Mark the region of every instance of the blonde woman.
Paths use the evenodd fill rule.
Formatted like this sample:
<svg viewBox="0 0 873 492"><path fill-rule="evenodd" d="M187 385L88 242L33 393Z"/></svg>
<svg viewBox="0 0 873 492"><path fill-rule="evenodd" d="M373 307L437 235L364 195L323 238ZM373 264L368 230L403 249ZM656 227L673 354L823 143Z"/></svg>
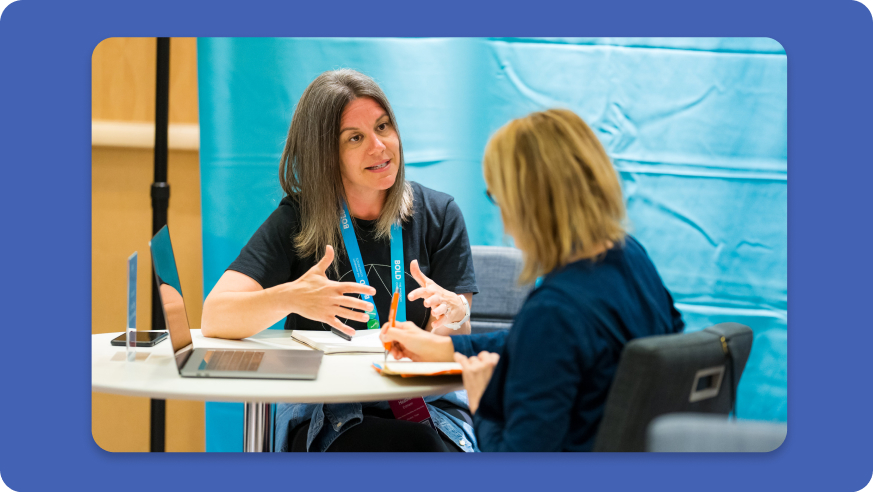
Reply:
<svg viewBox="0 0 873 492"><path fill-rule="evenodd" d="M409 296L404 308L409 325L433 333L470 333L468 306L476 289L469 242L460 209L450 196L405 180L402 146L394 113L381 88L369 77L353 70L345 69L322 73L306 88L294 112L280 166L279 178L286 197L255 233L203 303L202 331L205 336L238 339L253 335L284 319L286 330L334 330L349 334L381 325L377 320L386 320L395 286ZM316 451L475 451L475 440L463 391L425 399L434 427L393 418L388 402L339 404L282 404L277 407L276 450Z"/></svg>
<svg viewBox="0 0 873 492"><path fill-rule="evenodd" d="M500 208L505 228L525 257L521 283L543 276L542 284L531 293L507 332L437 338L406 325L381 331L382 340L395 342L394 356L423 360L460 362L481 451L591 451L607 395L624 345L635 337L680 332L685 326L645 249L621 226L626 216L618 177L598 139L582 119L568 110L548 110L509 122L492 137L485 151L484 172L489 194Z"/></svg>

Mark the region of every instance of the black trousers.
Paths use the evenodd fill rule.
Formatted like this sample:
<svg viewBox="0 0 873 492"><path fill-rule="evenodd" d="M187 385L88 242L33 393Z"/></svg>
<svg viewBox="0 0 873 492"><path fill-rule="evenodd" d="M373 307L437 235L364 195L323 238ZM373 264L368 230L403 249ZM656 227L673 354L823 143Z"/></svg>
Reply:
<svg viewBox="0 0 873 492"><path fill-rule="evenodd" d="M364 412L363 421L342 433L328 448L327 452L460 452L463 450L441 433L432 429L429 425L395 419L390 410L384 411L366 408ZM307 420L289 431L290 452L305 452L310 421ZM455 408L445 410L457 418L469 421L470 418L466 410Z"/></svg>

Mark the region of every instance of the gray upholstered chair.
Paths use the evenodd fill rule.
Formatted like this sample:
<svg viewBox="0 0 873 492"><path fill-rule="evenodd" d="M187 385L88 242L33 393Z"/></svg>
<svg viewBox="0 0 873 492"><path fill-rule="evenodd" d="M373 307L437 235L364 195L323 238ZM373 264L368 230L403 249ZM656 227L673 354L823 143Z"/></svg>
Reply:
<svg viewBox="0 0 873 492"><path fill-rule="evenodd" d="M660 416L651 423L648 430L647 447L649 451L660 452L768 452L777 449L785 440L788 426L784 423L744 420L730 420L721 415L685 413L677 413Z"/></svg>
<svg viewBox="0 0 873 492"><path fill-rule="evenodd" d="M513 319L534 285L519 286L517 282L522 266L521 252L516 248L491 246L472 246L472 255L478 288L480 293L475 296L471 308L471 323L472 333L484 333L510 328Z"/></svg>
<svg viewBox="0 0 873 492"><path fill-rule="evenodd" d="M639 338L631 341L624 348L611 389L606 401L603 418L595 441L594 451L646 451L646 430L652 420L661 415L678 412L690 412L728 415L733 408L737 386L751 350L753 334L749 327L736 323L722 323L697 332Z"/></svg>

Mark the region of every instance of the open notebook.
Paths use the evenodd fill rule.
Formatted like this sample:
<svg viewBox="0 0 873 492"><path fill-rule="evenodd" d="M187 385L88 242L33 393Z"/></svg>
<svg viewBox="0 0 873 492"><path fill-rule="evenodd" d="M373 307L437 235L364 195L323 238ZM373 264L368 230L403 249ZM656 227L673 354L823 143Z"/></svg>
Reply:
<svg viewBox="0 0 873 492"><path fill-rule="evenodd" d="M414 362L405 360L399 361L389 361L383 364L373 363L374 369L384 376L392 376L411 377L426 376L459 375L463 372L460 364L452 362Z"/></svg>
<svg viewBox="0 0 873 492"><path fill-rule="evenodd" d="M293 330L291 336L293 339L318 350L322 351L326 354L335 354L342 353L346 354L355 353L384 353L384 347L379 338L379 330L358 331L349 342L329 331L315 331Z"/></svg>

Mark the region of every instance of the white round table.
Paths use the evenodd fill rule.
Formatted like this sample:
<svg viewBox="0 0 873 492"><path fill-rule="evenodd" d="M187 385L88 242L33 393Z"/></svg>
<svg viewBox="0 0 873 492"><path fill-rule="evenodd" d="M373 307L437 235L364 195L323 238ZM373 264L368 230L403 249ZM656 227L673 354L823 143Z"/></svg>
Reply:
<svg viewBox="0 0 873 492"><path fill-rule="evenodd" d="M110 341L121 333L92 334L92 391L115 394L163 399L234 402L245 402L244 435L244 451L270 451L270 404L278 402L299 403L337 403L393 400L447 393L463 389L461 378L457 376L410 378L383 377L372 368L371 363L384 361L382 354L324 355L316 381L292 380L194 378L184 378L179 375L168 338L152 348L137 347L137 361L126 362L125 347L111 346ZM266 330L247 340L227 340L203 337L198 330L190 330L195 348L253 349L278 350L313 350L289 338L290 330Z"/></svg>

